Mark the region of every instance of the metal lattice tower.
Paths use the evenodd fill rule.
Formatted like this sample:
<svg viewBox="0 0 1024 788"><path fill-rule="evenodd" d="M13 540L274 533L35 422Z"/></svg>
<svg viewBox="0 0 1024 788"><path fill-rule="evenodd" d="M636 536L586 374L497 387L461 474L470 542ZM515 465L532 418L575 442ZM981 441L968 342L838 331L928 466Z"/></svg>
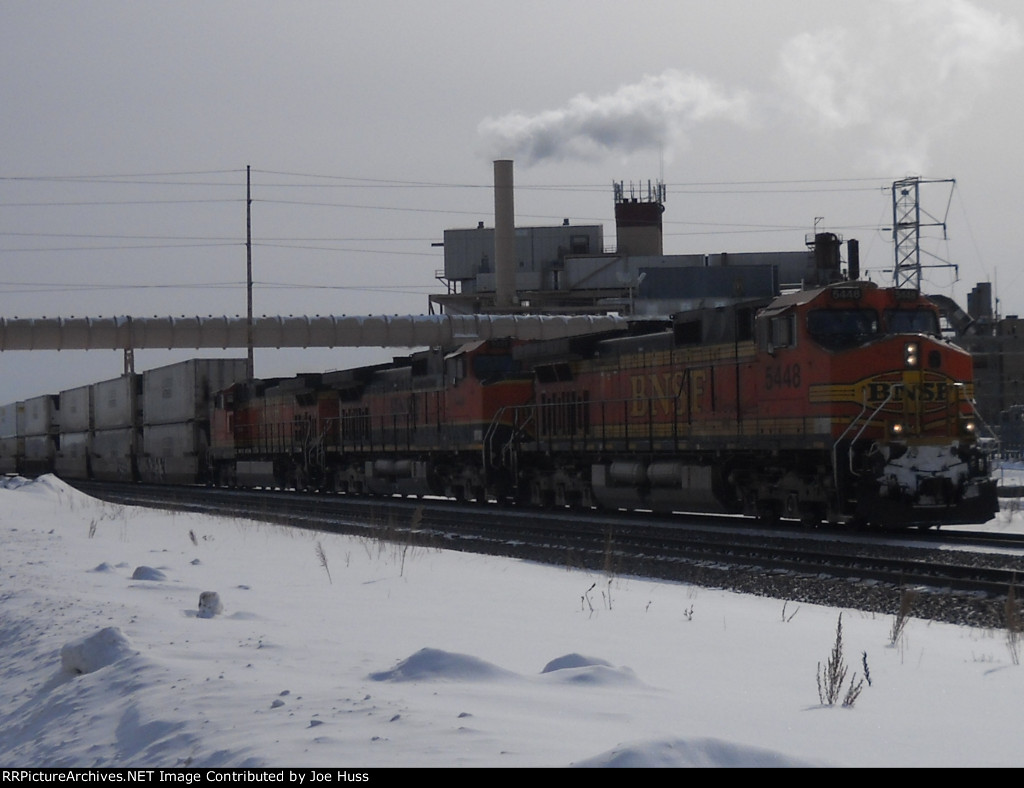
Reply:
<svg viewBox="0 0 1024 788"><path fill-rule="evenodd" d="M920 288L920 211L919 190L920 182L917 177L894 182L892 186L893 218L893 236L895 252L894 285L898 287Z"/></svg>
<svg viewBox="0 0 1024 788"><path fill-rule="evenodd" d="M920 290L922 265L921 258L921 227L926 226L941 226L945 237L946 223L928 216L933 221L922 223L922 212L920 200L920 186L924 183L955 183L954 179L936 180L925 180L915 176L893 182L892 189L893 223L892 228L895 254L894 283L897 288L911 288ZM946 267L952 265L948 263L941 263Z"/></svg>

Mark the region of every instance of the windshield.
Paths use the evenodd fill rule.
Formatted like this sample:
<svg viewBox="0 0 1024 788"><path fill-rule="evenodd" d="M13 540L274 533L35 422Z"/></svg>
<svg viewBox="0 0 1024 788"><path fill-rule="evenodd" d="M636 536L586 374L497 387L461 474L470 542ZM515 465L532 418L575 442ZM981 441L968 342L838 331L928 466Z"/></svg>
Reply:
<svg viewBox="0 0 1024 788"><path fill-rule="evenodd" d="M475 356L472 363L474 376L483 383L494 382L507 376L514 371L514 362L510 355L482 355Z"/></svg>
<svg viewBox="0 0 1024 788"><path fill-rule="evenodd" d="M808 332L813 339L827 349L834 350L845 349L865 344L879 335L879 319L874 309L827 309L811 311L808 315Z"/></svg>
<svg viewBox="0 0 1024 788"><path fill-rule="evenodd" d="M937 315L931 309L907 310L909 309L897 310L893 309L885 311L885 318L889 334L925 334L936 336L940 334Z"/></svg>

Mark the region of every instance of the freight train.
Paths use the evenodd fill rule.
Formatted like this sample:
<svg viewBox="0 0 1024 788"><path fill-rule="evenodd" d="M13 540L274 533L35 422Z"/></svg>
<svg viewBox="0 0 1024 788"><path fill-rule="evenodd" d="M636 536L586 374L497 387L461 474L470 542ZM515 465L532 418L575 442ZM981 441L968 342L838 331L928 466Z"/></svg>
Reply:
<svg viewBox="0 0 1024 788"><path fill-rule="evenodd" d="M813 523L899 527L985 522L999 511L988 440L974 405L972 359L942 335L937 307L917 291L848 280L767 299L736 299L727 305L632 322L628 329L555 340L492 340L424 350L386 364L270 380L246 380L240 362L190 361L181 395L174 392L175 368L144 373L139 382L118 383L140 401L118 438L98 426L103 393L93 389L93 419L88 430L58 427L52 457L31 456L0 434L0 468L41 471L49 460L63 475L236 486L297 488L363 495L430 495L533 506L724 512ZM63 403L53 397L57 424L67 421ZM66 456L81 447L81 461Z"/></svg>

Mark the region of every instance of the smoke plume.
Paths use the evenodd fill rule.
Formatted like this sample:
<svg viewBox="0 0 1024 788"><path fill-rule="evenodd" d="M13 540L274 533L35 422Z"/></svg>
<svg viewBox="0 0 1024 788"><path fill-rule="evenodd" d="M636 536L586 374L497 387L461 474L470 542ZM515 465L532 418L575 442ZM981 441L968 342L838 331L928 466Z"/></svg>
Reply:
<svg viewBox="0 0 1024 788"><path fill-rule="evenodd" d="M724 88L702 75L670 69L600 96L577 95L558 108L531 114L516 112L485 119L477 129L491 158L511 157L526 165L548 160L593 160L645 151L659 151L669 160L699 124L724 121L763 129L766 123L786 125L794 142L809 134L851 154L850 158L866 168L888 172L925 172L934 142L971 112L979 95L991 87L1007 57L1020 50L1024 41L1018 23L969 0L876 0L856 4L856 25L838 25L794 36L780 46L774 82L757 91Z"/></svg>
<svg viewBox="0 0 1024 788"><path fill-rule="evenodd" d="M515 113L483 120L478 131L492 155L513 157L527 165L550 159L571 159L594 160L612 154L623 155L641 151L663 151L670 154L673 147L684 143L687 130L700 123L721 118L741 122L747 117L747 98L743 92L728 93L703 77L670 69L658 75L645 77L637 83L623 86L612 93L595 97L581 94L569 100L565 106L531 115Z"/></svg>
<svg viewBox="0 0 1024 788"><path fill-rule="evenodd" d="M842 26L799 35L786 42L780 54L778 84L818 130L838 135L842 141L849 137L851 149L864 151L874 165L893 171L922 172L927 166L930 147L936 135L968 115L978 94L990 86L1004 57L1022 48L1022 36L1017 24L966 0L891 0L858 8L869 17L856 31Z"/></svg>

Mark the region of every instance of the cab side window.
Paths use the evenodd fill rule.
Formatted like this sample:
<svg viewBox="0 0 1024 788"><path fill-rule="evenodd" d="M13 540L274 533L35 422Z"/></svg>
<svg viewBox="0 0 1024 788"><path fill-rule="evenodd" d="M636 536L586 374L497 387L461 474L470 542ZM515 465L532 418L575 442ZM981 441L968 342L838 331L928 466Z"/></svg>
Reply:
<svg viewBox="0 0 1024 788"><path fill-rule="evenodd" d="M791 314L771 318L769 325L769 345L772 349L792 347L796 345L796 335L795 316Z"/></svg>

